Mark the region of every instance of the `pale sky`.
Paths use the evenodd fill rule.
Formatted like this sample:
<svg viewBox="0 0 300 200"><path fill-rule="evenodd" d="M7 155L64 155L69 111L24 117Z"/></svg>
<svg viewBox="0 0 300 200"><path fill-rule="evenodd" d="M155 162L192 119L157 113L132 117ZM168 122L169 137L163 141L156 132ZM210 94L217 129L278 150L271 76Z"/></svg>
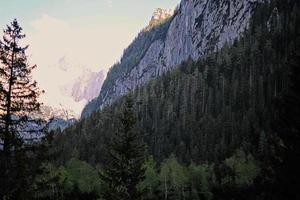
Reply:
<svg viewBox="0 0 300 200"><path fill-rule="evenodd" d="M24 31L27 36L25 42L30 45L28 52L30 56L29 62L32 64L37 64L38 68L35 73L35 78L39 83L40 87L47 92L41 100L52 106L60 106L72 108L78 115L86 102L75 103L71 98L61 94L61 87L69 83L82 74L84 70L89 69L93 71L107 70L110 67L119 59L123 51L143 27L147 25L155 8L174 8L181 0L0 0L0 28L4 29L6 24L17 18ZM67 66L69 70L61 70L61 67ZM60 66L63 59L66 66Z"/></svg>

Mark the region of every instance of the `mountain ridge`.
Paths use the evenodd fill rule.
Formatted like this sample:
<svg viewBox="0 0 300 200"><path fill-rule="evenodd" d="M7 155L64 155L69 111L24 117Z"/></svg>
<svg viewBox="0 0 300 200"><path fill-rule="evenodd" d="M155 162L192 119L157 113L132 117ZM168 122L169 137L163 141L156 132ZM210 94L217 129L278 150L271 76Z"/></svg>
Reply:
<svg viewBox="0 0 300 200"><path fill-rule="evenodd" d="M113 66L107 76L99 96L87 105L82 112L82 117L87 117L93 112L114 101L119 97L126 94L137 87L146 83L153 78L159 76L165 72L173 68L189 58L196 60L206 55L219 49L227 43L231 43L241 35L245 31L249 24L252 13L255 9L257 4L263 2L263 0L258 0L226 1L228 0L217 1L183 0L175 11L173 16L156 28L164 27L160 33L161 37L152 37L150 43L143 51L143 55L139 57L133 56L134 61L126 71L120 70L112 75L110 72L114 72L116 66ZM153 32L152 28L150 31L140 34L134 42L129 47L134 48L136 40L141 40L142 35ZM125 51L123 57L128 56ZM106 82L110 82L108 87ZM133 50L132 54L137 53ZM123 64L121 59L120 65ZM137 51L141 50L137 47Z"/></svg>

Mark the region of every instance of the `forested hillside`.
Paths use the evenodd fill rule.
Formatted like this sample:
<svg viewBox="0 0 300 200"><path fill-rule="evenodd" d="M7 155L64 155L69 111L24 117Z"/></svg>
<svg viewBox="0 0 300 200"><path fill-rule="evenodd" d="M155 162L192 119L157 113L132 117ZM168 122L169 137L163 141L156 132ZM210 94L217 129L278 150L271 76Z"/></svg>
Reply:
<svg viewBox="0 0 300 200"><path fill-rule="evenodd" d="M261 150L266 153L268 145L263 143L273 137L272 122L276 116L274 101L288 90L289 58L297 49L297 40L296 19L297 15L296 3L292 6L288 4L279 4L275 6L263 5L253 18L252 25L239 40L227 45L220 51L196 62L191 60L185 62L172 71L166 73L161 77L152 81L144 87L140 87L133 92L134 99L139 120L139 130L143 132L152 154L161 161L173 152L178 154L182 161L189 162L193 160L197 162L204 161L217 161L231 154L237 147L243 147L252 152L257 153ZM94 162L101 162L101 149L113 130L114 114L118 112L121 100L73 126L60 136L64 147L63 152L69 156L74 149L78 150L82 159L87 160L94 158Z"/></svg>
<svg viewBox="0 0 300 200"><path fill-rule="evenodd" d="M98 97L88 104L82 113L82 117L87 117L92 113L112 103L118 98L124 95L140 86L147 84L150 80L156 78L165 72L174 68L190 57L195 60L197 60L223 47L226 41L231 43L237 38L248 28L251 17L257 6L263 2L262 0L241 0L237 1L221 0L217 1L205 0L185 0L180 2L172 16L161 21L163 23L153 23L157 26L149 26L153 29L145 28L125 51L119 63L113 66L108 73L104 84Z"/></svg>
<svg viewBox="0 0 300 200"><path fill-rule="evenodd" d="M279 199L300 197L294 193L299 180L287 181L287 175L299 175L296 162L294 167L288 166L299 157L299 110L299 92L300 22L299 1L274 0L269 3L260 4L252 18L250 27L240 38L198 61L189 60L146 85L138 88L132 93L137 119L136 131L142 134L148 147L148 153L154 157L147 169L146 174L146 188L152 188L146 199ZM121 98L113 104L80 121L63 132L58 134L54 142L54 149L58 156L55 160L55 165L64 165L72 159L78 159L86 162L93 166L106 164L110 160L105 156L105 150L118 126L117 116L125 98ZM282 190L277 190L278 179L284 181L285 185ZM169 171L171 178L166 182ZM276 187L276 193L269 192ZM199 174L199 179L192 180ZM166 184L170 187L168 192Z"/></svg>

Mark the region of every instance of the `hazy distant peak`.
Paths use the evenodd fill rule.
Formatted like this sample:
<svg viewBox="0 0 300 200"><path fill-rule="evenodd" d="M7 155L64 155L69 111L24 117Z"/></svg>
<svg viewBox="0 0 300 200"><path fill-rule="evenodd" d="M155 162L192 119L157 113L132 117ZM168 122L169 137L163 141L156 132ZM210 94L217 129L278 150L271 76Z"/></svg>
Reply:
<svg viewBox="0 0 300 200"><path fill-rule="evenodd" d="M75 101L76 102L85 101L89 102L90 101L99 95L103 82L105 78L105 73L103 70L99 72L93 72L89 69L85 69L82 75L77 78L69 84L64 86L61 88L63 93L68 96L72 97Z"/></svg>

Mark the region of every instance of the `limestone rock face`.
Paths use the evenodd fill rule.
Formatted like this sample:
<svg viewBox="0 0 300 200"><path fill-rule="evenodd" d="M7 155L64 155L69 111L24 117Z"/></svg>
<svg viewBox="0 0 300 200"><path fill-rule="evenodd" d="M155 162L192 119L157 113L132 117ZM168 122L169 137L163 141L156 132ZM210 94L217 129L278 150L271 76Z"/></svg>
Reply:
<svg viewBox="0 0 300 200"><path fill-rule="evenodd" d="M147 83L149 80L162 74L163 72L171 69L189 58L196 60L205 55L220 49L226 42L230 43L235 39L239 37L244 30L248 27L252 14L258 4L264 0L182 0L172 16L169 12L158 9L152 18L150 25L162 20L167 20L169 24L162 34L165 37L159 37L155 40L149 46L146 52L136 65L131 67L129 72L119 74L112 82L109 88L102 89L100 96L87 105L82 114L83 117L87 116L92 112L99 109L105 105L111 103L117 98L127 93L132 90L137 86ZM109 73L106 80L110 79Z"/></svg>
<svg viewBox="0 0 300 200"><path fill-rule="evenodd" d="M103 71L97 72L93 72L87 69L83 75L79 77L71 83L67 85L62 88L64 94L73 98L76 102L85 101L89 102L90 101L98 96L100 92L105 76Z"/></svg>

